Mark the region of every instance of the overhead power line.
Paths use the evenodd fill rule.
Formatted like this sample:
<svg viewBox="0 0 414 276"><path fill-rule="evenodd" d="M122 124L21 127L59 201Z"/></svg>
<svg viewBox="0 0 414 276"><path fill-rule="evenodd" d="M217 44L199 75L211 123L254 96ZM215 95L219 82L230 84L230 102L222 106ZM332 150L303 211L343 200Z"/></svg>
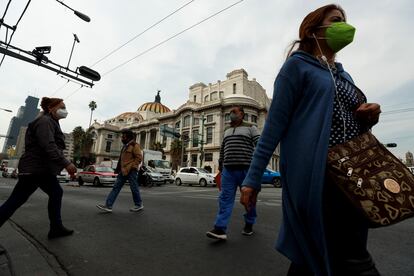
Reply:
<svg viewBox="0 0 414 276"><path fill-rule="evenodd" d="M136 35L129 40L113 50L103 57L97 61L93 64L90 66L92 67L96 65L110 56L122 48L126 45L142 35L151 29L158 25L165 20L173 15L187 6L191 3L195 1L196 0L191 0L182 6L172 12L155 23L144 30L140 33Z"/></svg>
<svg viewBox="0 0 414 276"><path fill-rule="evenodd" d="M162 22L187 6L191 3L195 1L196 0L191 0L185 4L175 10L152 25L126 42L121 45L110 52L103 57L98 60L93 64L89 67L92 67L96 65L110 56L122 48L126 45L142 35ZM68 82L67 81L64 85L57 89L51 94L54 95L68 84ZM79 91L79 89L78 88L75 92ZM74 93L71 93L70 96L74 94Z"/></svg>
<svg viewBox="0 0 414 276"><path fill-rule="evenodd" d="M17 22L12 28L13 29L12 33L8 42L6 40L6 45L5 49L7 49L9 46L12 40L14 34L16 30L18 25L26 11L31 1L32 0L28 0L28 1L24 9ZM8 8L11 1L9 1L8 6L7 4L6 10L3 16L1 23L3 23L3 20ZM5 58L6 54L3 54L3 56L0 62L0 67L1 67ZM8 28L7 25L6 28Z"/></svg>
<svg viewBox="0 0 414 276"><path fill-rule="evenodd" d="M66 100L72 96L76 93L82 88L83 88L83 85L80 86L80 87L75 90L64 99Z"/></svg>
<svg viewBox="0 0 414 276"><path fill-rule="evenodd" d="M381 103L381 108L387 107L387 108L391 107L400 106L408 104L414 103L414 100L408 100L410 101L406 101L399 103L397 103L389 105L385 104L387 105L382 105Z"/></svg>
<svg viewBox="0 0 414 276"><path fill-rule="evenodd" d="M11 0L9 0L3 15L2 18L3 21L4 19L4 18L8 10L9 6L11 2Z"/></svg>
<svg viewBox="0 0 414 276"><path fill-rule="evenodd" d="M200 21L181 31L158 43L133 57L116 66L103 74L103 76L104 76L116 70L130 62L135 59L142 56L147 53L156 48L171 40L189 30L197 26L214 17L227 10L244 1L245 0L240 0L215 13Z"/></svg>
<svg viewBox="0 0 414 276"><path fill-rule="evenodd" d="M240 0L215 13L200 21L168 38L160 42L144 51L130 59L113 68L102 75L103 76L104 76L116 70L130 62L135 59L147 53L165 43L174 38L191 29L214 17L223 12L244 1L245 0ZM69 98L79 91L82 87L82 86L76 90L69 95L65 99Z"/></svg>
<svg viewBox="0 0 414 276"><path fill-rule="evenodd" d="M414 108L406 108L404 109L398 109L382 112L381 116L390 115L401 113L409 112L414 111Z"/></svg>

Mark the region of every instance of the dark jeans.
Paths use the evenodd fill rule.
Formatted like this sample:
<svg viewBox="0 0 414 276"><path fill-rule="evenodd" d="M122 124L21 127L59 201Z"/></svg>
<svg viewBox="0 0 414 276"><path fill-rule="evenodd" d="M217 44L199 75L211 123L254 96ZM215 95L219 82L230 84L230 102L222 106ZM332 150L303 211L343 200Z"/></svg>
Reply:
<svg viewBox="0 0 414 276"><path fill-rule="evenodd" d="M0 227L8 220L19 207L23 205L34 192L39 188L49 196L48 207L48 212L51 228L62 226L61 213L61 200L62 202L63 191L55 175L26 175L24 176L19 176L19 179L10 196L4 204L0 208Z"/></svg>
<svg viewBox="0 0 414 276"><path fill-rule="evenodd" d="M329 253L331 260L333 275L377 276L380 275L376 268L374 263L367 249L368 230L369 228L368 221L356 207L354 207L346 197L332 181L328 180L325 186L324 204L325 228L326 235Z"/></svg>
<svg viewBox="0 0 414 276"><path fill-rule="evenodd" d="M367 249L368 227L367 221L359 211L351 205L350 201L345 197L336 185L328 180L325 184L324 203L324 212L325 230L329 256L330 256L331 270L333 276L378 276L380 275ZM307 265L291 263L287 276L311 276L315 275Z"/></svg>
<svg viewBox="0 0 414 276"><path fill-rule="evenodd" d="M119 173L112 189L106 200L106 206L110 208L112 208L113 205L117 197L126 181L128 180L130 184L130 188L132 193L133 199L135 206L140 206L142 205L142 201L139 190L138 185L138 174L137 170L131 170L131 171L127 176L123 176L122 173Z"/></svg>

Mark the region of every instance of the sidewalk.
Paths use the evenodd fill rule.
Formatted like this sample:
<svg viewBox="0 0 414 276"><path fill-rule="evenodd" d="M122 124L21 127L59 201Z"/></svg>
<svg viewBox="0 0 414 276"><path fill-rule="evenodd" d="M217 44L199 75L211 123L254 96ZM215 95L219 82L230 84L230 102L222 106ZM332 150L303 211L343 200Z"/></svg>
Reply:
<svg viewBox="0 0 414 276"><path fill-rule="evenodd" d="M42 253L45 249L39 249L30 241L30 237L27 237L12 226L10 222L6 222L0 229L0 275L10 275L23 276L28 275L33 276L66 275L66 273L62 274L62 270L58 268L53 269L53 260L51 261L49 256L49 263L47 260L47 253Z"/></svg>

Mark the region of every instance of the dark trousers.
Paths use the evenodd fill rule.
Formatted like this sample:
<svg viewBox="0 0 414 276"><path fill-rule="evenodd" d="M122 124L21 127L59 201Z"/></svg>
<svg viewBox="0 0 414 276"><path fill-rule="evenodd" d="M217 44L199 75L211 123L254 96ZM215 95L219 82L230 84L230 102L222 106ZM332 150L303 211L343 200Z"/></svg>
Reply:
<svg viewBox="0 0 414 276"><path fill-rule="evenodd" d="M0 227L10 218L19 207L23 205L34 192L39 188L49 196L48 207L48 212L51 228L62 226L61 213L61 204L63 193L63 191L55 175L25 175L20 177L12 193L5 203L0 208Z"/></svg>
<svg viewBox="0 0 414 276"><path fill-rule="evenodd" d="M376 268L374 263L367 249L368 231L369 227L368 220L363 216L362 212L354 207L339 188L328 178L325 189L324 201L325 229L328 247L328 251L331 258L331 264L333 275L378 276L380 275Z"/></svg>
<svg viewBox="0 0 414 276"><path fill-rule="evenodd" d="M325 231L331 267L332 276L378 276L380 275L367 249L368 229L368 223L364 216L356 209L334 183L328 180L325 184L324 199L324 213ZM316 275L305 265L291 263L287 276L311 276Z"/></svg>

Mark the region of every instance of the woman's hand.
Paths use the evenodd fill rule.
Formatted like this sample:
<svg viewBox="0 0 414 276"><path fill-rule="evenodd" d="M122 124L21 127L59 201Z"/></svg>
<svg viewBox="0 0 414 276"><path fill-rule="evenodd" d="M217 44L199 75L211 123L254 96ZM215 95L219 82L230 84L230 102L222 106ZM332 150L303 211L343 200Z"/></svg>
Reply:
<svg viewBox="0 0 414 276"><path fill-rule="evenodd" d="M241 193L240 202L245 208L247 212L249 212L251 208L255 206L256 204L258 192L254 189L250 187L245 186L241 188Z"/></svg>
<svg viewBox="0 0 414 276"><path fill-rule="evenodd" d="M355 112L355 114L356 118L360 120L363 123L369 126L370 127L378 123L379 117L381 112L380 105L376 103L364 103L359 106Z"/></svg>

